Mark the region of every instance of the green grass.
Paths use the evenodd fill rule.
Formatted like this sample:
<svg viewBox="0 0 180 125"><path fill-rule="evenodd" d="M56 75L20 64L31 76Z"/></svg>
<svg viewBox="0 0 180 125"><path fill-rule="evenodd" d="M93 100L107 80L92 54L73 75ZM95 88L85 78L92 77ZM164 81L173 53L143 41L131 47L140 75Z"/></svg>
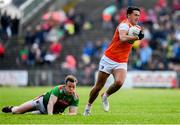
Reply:
<svg viewBox="0 0 180 125"><path fill-rule="evenodd" d="M80 99L79 112L77 116L57 115L50 116L46 115L41 115L23 114L19 115L7 114L0 112L0 124L180 124L180 90L164 89L123 89L115 94L109 98L110 104L110 112L107 113L102 110L100 97L98 97L93 106L91 116L86 117L82 116L83 110L87 101L90 89L89 87L78 87L77 89ZM47 87L12 88L0 87L0 108L7 105L18 105L25 101L29 100L45 92L51 88Z"/></svg>

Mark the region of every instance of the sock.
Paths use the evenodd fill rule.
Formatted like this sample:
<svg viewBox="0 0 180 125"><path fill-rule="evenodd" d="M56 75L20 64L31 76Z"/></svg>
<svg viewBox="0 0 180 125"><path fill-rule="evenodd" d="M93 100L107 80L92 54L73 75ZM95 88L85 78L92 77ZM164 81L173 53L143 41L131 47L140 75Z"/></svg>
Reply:
<svg viewBox="0 0 180 125"><path fill-rule="evenodd" d="M108 94L105 92L104 91L103 97L108 97Z"/></svg>
<svg viewBox="0 0 180 125"><path fill-rule="evenodd" d="M89 109L90 110L92 106L93 105L89 103L86 105L86 109Z"/></svg>
<svg viewBox="0 0 180 125"><path fill-rule="evenodd" d="M11 109L12 113L16 113L18 108L18 106L15 106Z"/></svg>

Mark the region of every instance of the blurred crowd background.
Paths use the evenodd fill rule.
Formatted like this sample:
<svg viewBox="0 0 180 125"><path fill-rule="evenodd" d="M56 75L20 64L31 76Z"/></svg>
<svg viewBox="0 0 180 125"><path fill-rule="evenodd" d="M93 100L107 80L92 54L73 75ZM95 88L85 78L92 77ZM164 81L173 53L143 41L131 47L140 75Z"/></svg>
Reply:
<svg viewBox="0 0 180 125"><path fill-rule="evenodd" d="M31 9L22 11L28 0L12 0L10 5L2 6L0 16L0 69L37 70L53 70L59 74L58 79L63 77L68 74L73 74L77 76L81 84L85 85L89 85L93 84L95 71L97 70L99 61L102 55L112 38L114 30L121 21L126 18L126 10L127 6L135 5L141 7L141 15L139 25L144 28L145 38L142 40L134 43L128 64L128 70L171 70L180 72L180 0L154 0L150 1L138 0L107 0L109 1L101 0L70 0L63 3L63 0L60 2L46 2L48 3L43 5L46 7L39 9L36 13L35 9ZM35 2L34 7L43 2ZM31 16L27 17L27 16L31 11L34 12ZM54 82L59 82L58 80Z"/></svg>

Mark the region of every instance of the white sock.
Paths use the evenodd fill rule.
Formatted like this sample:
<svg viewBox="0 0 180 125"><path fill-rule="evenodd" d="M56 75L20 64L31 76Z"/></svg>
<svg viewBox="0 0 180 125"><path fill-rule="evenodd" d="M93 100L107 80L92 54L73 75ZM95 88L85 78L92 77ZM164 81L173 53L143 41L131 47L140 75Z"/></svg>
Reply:
<svg viewBox="0 0 180 125"><path fill-rule="evenodd" d="M12 110L11 108L12 113L16 114L19 107L17 106L13 106Z"/></svg>
<svg viewBox="0 0 180 125"><path fill-rule="evenodd" d="M103 97L108 97L108 94L105 92L104 91Z"/></svg>
<svg viewBox="0 0 180 125"><path fill-rule="evenodd" d="M88 103L85 108L85 109L89 109L90 110L92 106L90 103Z"/></svg>

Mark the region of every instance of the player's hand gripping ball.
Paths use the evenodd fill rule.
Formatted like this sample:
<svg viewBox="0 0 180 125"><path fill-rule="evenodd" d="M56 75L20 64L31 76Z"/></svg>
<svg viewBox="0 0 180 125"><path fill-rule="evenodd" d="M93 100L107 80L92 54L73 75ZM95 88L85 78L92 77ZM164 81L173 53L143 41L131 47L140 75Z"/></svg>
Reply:
<svg viewBox="0 0 180 125"><path fill-rule="evenodd" d="M137 25L135 26L133 26L129 28L128 35L133 36L138 36L141 30L141 27Z"/></svg>
<svg viewBox="0 0 180 125"><path fill-rule="evenodd" d="M140 26L136 25L137 26L133 26L129 28L128 35L131 36L138 36L139 40L140 40L144 38L144 34L143 34ZM133 41L127 41L132 44L135 42Z"/></svg>

